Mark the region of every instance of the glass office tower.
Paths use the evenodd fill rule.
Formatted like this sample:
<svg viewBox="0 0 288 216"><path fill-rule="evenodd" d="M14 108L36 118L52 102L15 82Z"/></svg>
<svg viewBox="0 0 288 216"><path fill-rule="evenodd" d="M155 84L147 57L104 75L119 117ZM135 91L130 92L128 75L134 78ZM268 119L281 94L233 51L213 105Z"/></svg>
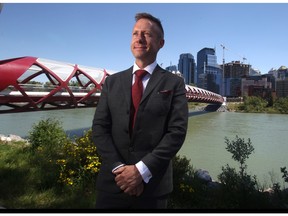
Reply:
<svg viewBox="0 0 288 216"><path fill-rule="evenodd" d="M221 94L222 78L222 71L221 67L217 64L217 57L215 54L215 49L211 48L204 48L198 52L197 55L197 86L204 89L220 94Z"/></svg>
<svg viewBox="0 0 288 216"><path fill-rule="evenodd" d="M178 69L182 74L186 84L189 84L196 83L195 77L196 73L196 69L195 60L193 55L189 53L183 53L185 54L181 54L180 57L178 65Z"/></svg>

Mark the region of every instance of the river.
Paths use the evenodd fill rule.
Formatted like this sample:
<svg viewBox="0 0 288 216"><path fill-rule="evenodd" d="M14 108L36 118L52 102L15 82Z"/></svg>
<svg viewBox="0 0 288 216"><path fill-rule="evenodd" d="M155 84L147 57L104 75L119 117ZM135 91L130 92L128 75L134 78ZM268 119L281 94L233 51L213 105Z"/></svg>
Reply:
<svg viewBox="0 0 288 216"><path fill-rule="evenodd" d="M270 186L274 183L279 182L282 187L284 183L280 171L280 167L288 166L288 115L274 114L257 114L245 113L223 112L190 112L188 131L185 142L178 154L186 157L191 161L191 165L196 169L203 169L208 171L213 180L217 180L217 175L221 173L221 167L227 164L238 169L238 165L232 158L232 154L226 151L225 136L230 140L234 140L237 135L247 141L249 137L255 150L247 160L248 169L247 170L249 174L256 175L259 182L262 186L266 187ZM34 124L41 120L49 117L56 118L61 121L64 129L71 135L82 135L83 131L89 129L91 126L95 108L83 108L77 109L50 111L42 111L7 114L0 114L0 133L5 135L14 134L22 137L26 137Z"/></svg>

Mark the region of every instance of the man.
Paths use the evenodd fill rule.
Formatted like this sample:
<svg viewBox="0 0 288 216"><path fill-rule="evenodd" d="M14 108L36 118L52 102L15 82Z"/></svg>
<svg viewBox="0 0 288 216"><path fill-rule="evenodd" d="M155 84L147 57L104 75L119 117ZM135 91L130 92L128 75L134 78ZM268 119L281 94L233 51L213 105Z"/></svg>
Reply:
<svg viewBox="0 0 288 216"><path fill-rule="evenodd" d="M168 194L172 192L173 186L172 159L181 147L185 139L188 119L188 109L185 86L183 79L161 68L156 61L157 53L164 45L164 32L160 20L147 13L140 13L135 16L136 22L132 31L131 51L135 58L134 66L126 70L107 77L103 86L100 99L95 112L92 128L93 140L102 159L102 163L97 180L97 195L96 208L121 209L162 209L167 207ZM138 84L144 87L139 91L143 94L139 107L134 101L134 87L138 74L139 69L145 70L144 77Z"/></svg>

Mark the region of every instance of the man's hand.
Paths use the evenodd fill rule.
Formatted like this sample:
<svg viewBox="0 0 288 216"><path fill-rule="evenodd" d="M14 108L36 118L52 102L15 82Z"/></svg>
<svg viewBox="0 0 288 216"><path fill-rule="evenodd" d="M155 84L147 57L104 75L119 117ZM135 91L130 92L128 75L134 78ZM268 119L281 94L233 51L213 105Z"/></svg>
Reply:
<svg viewBox="0 0 288 216"><path fill-rule="evenodd" d="M116 183L120 188L122 190L130 195L134 195L138 196L143 192L144 186L142 181L142 177L139 172L135 165L126 165L122 167L121 167L113 172L116 176L115 179Z"/></svg>
<svg viewBox="0 0 288 216"><path fill-rule="evenodd" d="M129 194L131 196L135 195L136 196L140 196L142 193L144 189L144 184L142 181L137 187L127 194Z"/></svg>

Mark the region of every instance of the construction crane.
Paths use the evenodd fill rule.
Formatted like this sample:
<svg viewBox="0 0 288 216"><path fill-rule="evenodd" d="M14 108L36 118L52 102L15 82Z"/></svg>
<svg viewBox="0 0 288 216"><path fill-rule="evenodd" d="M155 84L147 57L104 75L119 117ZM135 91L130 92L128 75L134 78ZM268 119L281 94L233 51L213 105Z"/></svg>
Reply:
<svg viewBox="0 0 288 216"><path fill-rule="evenodd" d="M225 46L226 45L221 44L220 45L223 49L223 59L222 74L222 94L224 97L225 93L225 84L224 80L225 66L225 49L228 50Z"/></svg>

